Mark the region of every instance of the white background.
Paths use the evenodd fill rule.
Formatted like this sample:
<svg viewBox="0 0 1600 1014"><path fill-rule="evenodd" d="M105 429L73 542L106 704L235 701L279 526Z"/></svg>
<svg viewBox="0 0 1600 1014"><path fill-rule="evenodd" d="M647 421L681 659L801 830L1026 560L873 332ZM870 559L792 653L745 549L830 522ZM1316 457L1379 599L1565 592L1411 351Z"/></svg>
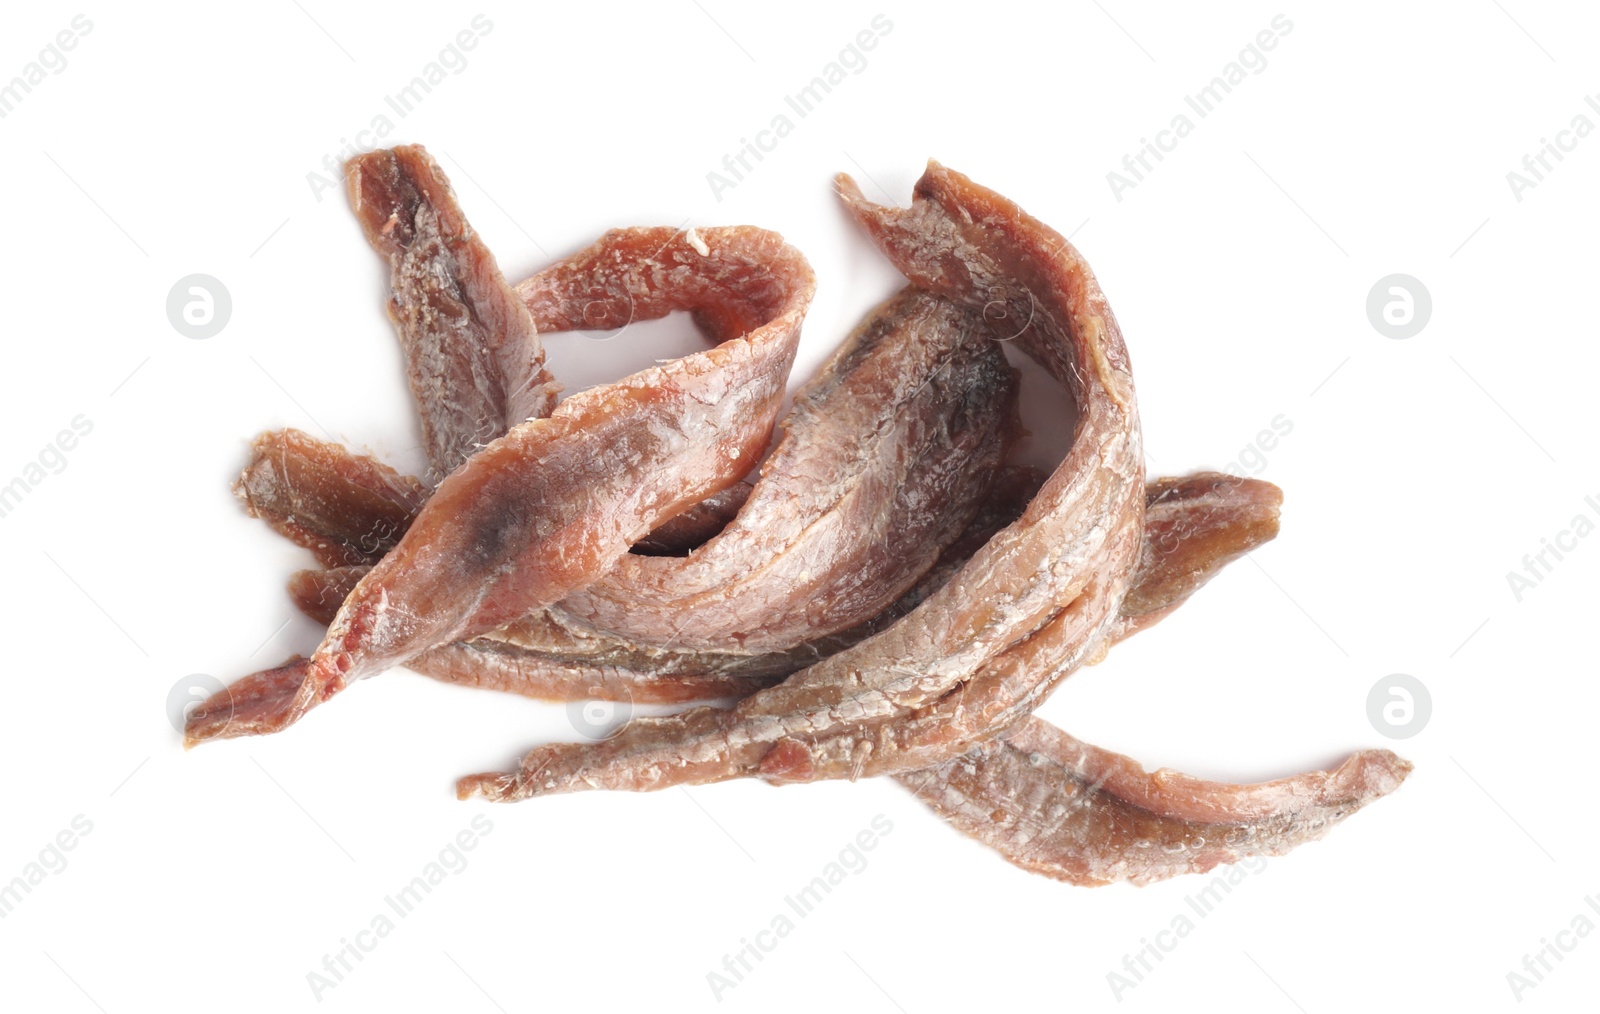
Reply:
<svg viewBox="0 0 1600 1014"><path fill-rule="evenodd" d="M635 7L274 1L253 6L10 5L0 35L0 81L20 71L81 10L93 29L0 123L5 185L5 392L0 484L19 474L75 415L94 429L1 525L7 643L0 882L19 874L80 814L93 828L0 924L0 1002L14 1010L544 1009L718 1006L707 978L880 813L893 831L719 1006L753 1011L966 1009L1185 1010L1509 1009L1520 1005L1506 977L1600 895L1594 804L1596 537L1579 544L1519 603L1506 579L1600 494L1593 458L1598 137L1588 137L1518 202L1505 176L1581 112L1600 84L1595 11L1548 3L1137 6L1126 3L738 7L727 0L676 0ZM315 645L319 631L291 611L282 581L311 558L243 515L228 490L256 431L293 425L418 469L423 457L384 303L384 275L336 188L317 199L306 178L482 11L493 29L385 141L426 143L453 178L466 211L514 280L618 225L753 223L779 230L811 259L820 280L795 377L799 380L898 279L837 209L829 178L851 170L875 199L903 201L930 154L1014 199L1079 245L1111 296L1134 359L1152 475L1228 465L1280 413L1294 424L1259 473L1286 490L1282 535L1163 623L1071 680L1040 712L1088 741L1206 777L1252 781L1328 765L1361 746L1393 746L1417 764L1402 790L1245 881L1135 987L1116 994L1106 976L1183 911L1204 880L1082 890L1023 873L949 829L890 781L782 788L747 781L651 795L584 794L500 807L453 799L456 775L509 766L528 745L574 736L565 708L390 674L359 687L280 736L182 750L165 711L169 689L200 673L228 680ZM1294 24L1266 61L1120 202L1106 176L1282 13ZM893 23L874 51L739 185L716 200L705 178L881 13ZM468 860L320 999L306 979L480 813L493 823ZM685 324L668 322L616 342L552 339L556 372L575 390L695 346ZM164 313L171 284L194 271L220 278L234 299L230 324L208 341L179 336ZM1416 738L1394 743L1367 720L1368 690L1395 672L1416 675L1432 693L1433 719ZM1367 321L1367 291L1395 271L1425 283L1434 313L1420 335L1391 341ZM1569 1010L1600 986L1597 932L1520 998L1526 1010ZM1030 455L1060 453L1059 438L1042 432ZM1031 385L1035 421L1053 393Z"/></svg>

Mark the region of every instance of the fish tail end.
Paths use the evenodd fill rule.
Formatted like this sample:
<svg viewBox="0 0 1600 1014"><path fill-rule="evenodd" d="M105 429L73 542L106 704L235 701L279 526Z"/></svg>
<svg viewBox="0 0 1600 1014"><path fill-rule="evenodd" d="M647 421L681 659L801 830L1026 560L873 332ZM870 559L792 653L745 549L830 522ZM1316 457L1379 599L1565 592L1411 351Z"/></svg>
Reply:
<svg viewBox="0 0 1600 1014"><path fill-rule="evenodd" d="M520 787L521 780L518 775L498 772L490 772L464 776L456 781L456 794L459 801L480 797L492 802L508 802L520 799L526 794Z"/></svg>
<svg viewBox="0 0 1600 1014"><path fill-rule="evenodd" d="M184 732L185 750L211 740L278 732L296 721L326 696L319 692L324 681L310 658L296 655L276 667L245 676L219 691L198 706L188 717Z"/></svg>

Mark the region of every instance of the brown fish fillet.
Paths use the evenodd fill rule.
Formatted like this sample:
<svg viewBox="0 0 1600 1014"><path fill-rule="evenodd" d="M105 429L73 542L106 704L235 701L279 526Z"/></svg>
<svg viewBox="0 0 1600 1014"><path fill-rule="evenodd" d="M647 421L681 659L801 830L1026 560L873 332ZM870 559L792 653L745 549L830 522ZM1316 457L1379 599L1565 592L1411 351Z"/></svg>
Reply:
<svg viewBox="0 0 1600 1014"><path fill-rule="evenodd" d="M641 645L710 650L779 651L849 627L879 613L906 591L974 517L1015 432L1015 374L977 312L908 288L876 308L799 392L781 424L784 431L743 508L725 530L682 559L625 555L607 575L561 600L562 617Z"/></svg>
<svg viewBox="0 0 1600 1014"><path fill-rule="evenodd" d="M336 444L322 442L299 431L291 429L261 434L252 445L252 459L233 487L251 516L259 518L288 539L311 550L321 565L329 567L376 563L396 544L432 491L421 481L399 473L371 457L355 454Z"/></svg>
<svg viewBox="0 0 1600 1014"><path fill-rule="evenodd" d="M962 756L894 777L957 828L1022 868L1085 886L1124 880L1142 884L1250 857L1280 855L1323 834L1354 811L1397 787L1411 766L1388 751L1362 751L1333 772L1314 772L1255 786L1225 785L1166 771L1149 774L1129 759L1083 743L1031 714L997 738L978 744ZM1147 485L1145 536L1140 564L1110 642L1144 630L1169 614L1228 563L1276 536L1281 493L1269 483L1210 472L1154 481Z"/></svg>
<svg viewBox="0 0 1600 1014"><path fill-rule="evenodd" d="M1210 782L1165 770L1147 772L1129 758L1082 743L1048 723L1030 716L1010 731L934 768L896 777L957 829L993 848L1021 868L1075 884L1095 886L1123 880L1141 885L1187 873L1204 873L1221 864L1259 856L1278 856L1319 837L1364 805L1396 789L1412 766L1387 750L1361 751L1332 771L1313 772L1250 786Z"/></svg>
<svg viewBox="0 0 1600 1014"><path fill-rule="evenodd" d="M590 635L559 623L548 610L541 610L480 637L434 648L407 661L408 668L441 681L508 692L544 700L621 700L642 703L677 703L747 695L815 661L821 648L809 644L789 651L760 654L662 649L635 646L606 634ZM327 624L368 567L349 567L300 572L291 577L289 591L297 607L309 617Z"/></svg>
<svg viewBox="0 0 1600 1014"><path fill-rule="evenodd" d="M225 693L191 713L185 742L278 731L355 680L408 660L432 647L478 636L591 583L659 523L738 481L761 455L777 412L815 280L802 256L775 234L748 227L700 230L693 243L673 229L613 230L591 247L541 272L518 289L542 319L591 326L596 312L646 319L690 309L718 346L567 398L549 417L522 422L445 477L398 544L357 584L292 693L279 675L269 682L279 692L276 709L263 702L246 721L225 709ZM244 687L261 698L260 681L247 676Z"/></svg>
<svg viewBox="0 0 1600 1014"><path fill-rule="evenodd" d="M914 284L988 314L1072 393L1079 412L1073 447L1018 521L997 534L944 586L891 628L725 710L696 709L666 718L634 719L604 743L543 746L529 753L516 773L469 776L458 783L458 793L500 800L593 788L648 790L755 774L782 781L896 771L927 765L930 759L897 757L892 738L894 725L945 699L959 699L974 676L992 680L1004 669L1010 698L1039 698L1070 669L1094 657L1114 624L1139 552L1144 497L1139 429L1127 354L1114 318L1089 267L1064 238L999 196L931 162L909 210L883 210L847 193L847 204ZM954 729L942 746L953 757L1006 725L974 731L970 722Z"/></svg>
<svg viewBox="0 0 1600 1014"><path fill-rule="evenodd" d="M1138 571L1121 608L1122 622L1115 641L1164 617L1213 577L1221 566L1276 537L1283 493L1272 483L1213 472L1199 472L1187 476L1156 479L1146 484L1146 523Z"/></svg>
<svg viewBox="0 0 1600 1014"><path fill-rule="evenodd" d="M1200 473L1186 477L1156 480L1146 486L1146 520L1139 566L1116 621L1085 665L1099 660L1112 643L1156 622L1177 607L1227 563L1276 535L1282 492L1269 483L1249 482L1217 473ZM902 765L923 759L929 767L953 757L951 745L985 739L991 730L1011 726L1033 710L1042 698L1038 667L1059 666L1061 629L1049 624L965 685L958 694L951 694L884 730L873 748L892 754ZM849 740L817 738L807 742L807 763L854 777L879 773L871 759L861 757Z"/></svg>
<svg viewBox="0 0 1600 1014"><path fill-rule="evenodd" d="M404 146L357 155L346 166L350 201L371 245L389 263L391 294L387 308L399 336L431 466L430 485L452 471L477 449L526 419L550 414L560 387L544 369L544 353L531 315L506 281L485 244L468 223L442 170L421 146Z"/></svg>
<svg viewBox="0 0 1600 1014"><path fill-rule="evenodd" d="M311 550L320 564L332 568L375 563L397 543L432 490L421 480L400 473L371 456L355 453L335 443L321 441L295 429L265 432L253 441L251 458L233 488L250 516L259 518L288 539ZM742 482L710 496L663 523L633 547L637 551L661 555L683 555L720 532L737 513L752 487Z"/></svg>

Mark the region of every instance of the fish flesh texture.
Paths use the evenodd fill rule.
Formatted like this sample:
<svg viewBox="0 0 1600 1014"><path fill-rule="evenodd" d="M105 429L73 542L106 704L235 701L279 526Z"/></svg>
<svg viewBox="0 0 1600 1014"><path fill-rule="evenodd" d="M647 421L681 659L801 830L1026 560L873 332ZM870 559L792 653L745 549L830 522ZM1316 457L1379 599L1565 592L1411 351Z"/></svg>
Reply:
<svg viewBox="0 0 1600 1014"><path fill-rule="evenodd" d="M421 146L411 145L359 154L345 165L351 205L371 245L389 264L391 295L387 307L400 339L408 376L418 410L433 484L456 468L479 447L526 419L550 414L560 387L544 368L544 353L532 316L505 279L485 244L467 221L441 168Z"/></svg>
<svg viewBox="0 0 1600 1014"><path fill-rule="evenodd" d="M897 779L953 826L990 847L1021 868L1075 884L1093 886L1124 881L1141 885L1250 858L1278 856L1321 836L1368 803L1396 789L1412 767L1387 749L1357 752L1332 771L1311 772L1250 786L1211 782L1166 770L1147 772L1130 758L1083 743L1047 722L1030 716L1003 736L978 745L968 754L924 771L900 775Z"/></svg>
<svg viewBox="0 0 1600 1014"><path fill-rule="evenodd" d="M547 417L526 420L483 447L443 479L395 546L354 587L317 651L302 665L298 687L283 668L246 677L190 715L185 742L278 731L351 684L440 645L478 636L591 583L661 522L742 479L766 449L815 280L803 257L774 233L750 227L699 230L692 243L678 229L613 229L592 246L544 270L539 288L521 293L541 318L578 326L597 313L648 319L688 309L717 346L568 397Z"/></svg>
<svg viewBox="0 0 1600 1014"><path fill-rule="evenodd" d="M909 287L873 311L799 392L780 425L783 432L740 512L724 530L684 558L625 555L608 574L561 600L559 610L573 621L644 644L706 649L781 650L848 627L882 611L910 587L973 518L1018 428L1015 418L1015 375L978 313Z"/></svg>
<svg viewBox="0 0 1600 1014"><path fill-rule="evenodd" d="M999 716L1016 701L1035 704L1068 672L1095 656L1114 623L1141 547L1144 498L1142 450L1129 361L1117 323L1088 265L1065 239L1006 199L932 162L907 210L868 205L851 184L840 183L847 206L898 268L916 285L983 313L1058 380L1073 397L1078 417L1070 450L1019 519L987 541L949 582L888 629L726 709L700 708L669 717L635 718L605 742L536 747L514 773L469 776L458 782L458 794L501 799L601 788L643 791L752 775L779 782L893 773L955 756L1006 728L967 714L961 704L976 681ZM894 725L937 711L934 731L919 722L915 756L899 754Z"/></svg>
<svg viewBox="0 0 1600 1014"><path fill-rule="evenodd" d="M442 172L419 147L360 155L351 166L351 198L371 244L390 261L391 305L432 465L423 481L291 430L262 436L235 489L251 513L310 551L326 569L295 574L289 590L298 607L330 628L317 653L250 676L205 703L191 718L187 741L278 730L354 680L400 662L441 680L547 698L677 703L731 696L738 703L631 721L605 742L538 747L515 772L462 778L457 793L501 800L590 788L645 790L754 775L775 783L892 775L952 825L1022 868L1076 884L1145 883L1298 847L1399 785L1412 766L1384 749L1359 752L1335 769L1239 786L1158 770L1079 741L1030 713L1063 678L1171 613L1231 561L1276 536L1281 495L1269 482L1208 473L1145 482L1131 373L1118 326L1089 267L1067 241L1002 197L931 161L906 210L872 205L845 175L836 181L845 206L912 285L872 313L797 396L777 445L753 482L741 481L766 445L813 283L802 258L762 229L614 230L595 245L511 288L462 216ZM544 368L540 332L621 325L686 309L717 347L556 403L557 383ZM1050 476L1002 464L1016 433L1015 378L998 349L1012 341L1064 387L1077 409L1071 450Z"/></svg>

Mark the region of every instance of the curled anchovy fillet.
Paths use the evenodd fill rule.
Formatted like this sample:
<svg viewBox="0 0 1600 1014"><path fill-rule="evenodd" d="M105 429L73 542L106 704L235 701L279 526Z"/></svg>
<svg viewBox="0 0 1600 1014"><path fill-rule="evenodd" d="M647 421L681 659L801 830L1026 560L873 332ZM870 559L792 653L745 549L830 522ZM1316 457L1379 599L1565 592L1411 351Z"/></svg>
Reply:
<svg viewBox="0 0 1600 1014"><path fill-rule="evenodd" d="M1321 836L1358 809L1397 788L1412 766L1387 750L1361 751L1332 771L1311 772L1261 784L1240 786L1206 781L1165 770L1147 772L1129 758L1085 744L1031 715L1002 737L981 744L967 754L926 770L897 776L898 780L960 831L993 848L1024 869L1080 885L1100 885L1123 880L1141 885L1185 873L1204 873L1221 864L1258 856L1278 856Z"/></svg>
<svg viewBox="0 0 1600 1014"><path fill-rule="evenodd" d="M1014 432L1015 376L978 313L909 288L877 308L801 390L780 425L784 431L742 510L724 530L683 559L625 555L607 575L563 599L558 608L569 619L643 644L694 649L781 650L850 626L883 610L920 576L973 517Z"/></svg>
<svg viewBox="0 0 1600 1014"><path fill-rule="evenodd" d="M400 336L409 379L422 423L424 445L436 480L452 471L478 448L525 419L550 414L559 388L544 368L544 355L531 314L506 281L484 243L467 222L440 167L421 146L404 146L358 155L346 165L351 204L372 246L389 263L391 294L387 310Z"/></svg>
<svg viewBox="0 0 1600 1014"><path fill-rule="evenodd" d="M479 451L443 480L399 542L354 588L292 693L281 675L244 677L233 694L255 703L229 712L221 693L191 714L185 741L277 731L358 679L404 662L430 648L483 634L594 581L659 523L740 480L765 449L815 281L803 257L775 234L750 227L699 230L692 238L670 229L613 230L593 246L523 282L522 294L541 319L592 327L595 319L649 319L687 308L719 345L563 400L550 416L521 423Z"/></svg>
<svg viewBox="0 0 1600 1014"><path fill-rule="evenodd" d="M997 194L931 162L908 211L870 206L842 183L847 205L891 259L917 285L990 316L1072 394L1079 414L1072 447L1019 520L992 537L945 586L888 629L724 710L701 708L664 718L634 719L604 743L551 745L532 750L515 773L468 776L458 783L458 793L500 800L595 788L650 790L757 774L773 782L894 773L956 756L1015 721L1006 712L1013 702L1037 703L1065 673L1095 657L1114 624L1140 549L1144 497L1140 435L1127 353L1113 315L1089 267L1065 239ZM895 726L931 711L939 713L938 729L918 728L915 755L900 755ZM975 680L994 701L986 711L1008 720L996 726L960 707Z"/></svg>

